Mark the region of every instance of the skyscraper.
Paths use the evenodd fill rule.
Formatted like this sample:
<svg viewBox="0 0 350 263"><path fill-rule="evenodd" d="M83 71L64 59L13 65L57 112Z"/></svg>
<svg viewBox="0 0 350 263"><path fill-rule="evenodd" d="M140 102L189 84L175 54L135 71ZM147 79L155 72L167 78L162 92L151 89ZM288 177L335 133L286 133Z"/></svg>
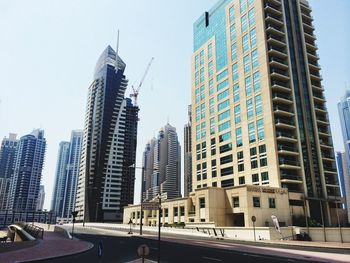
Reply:
<svg viewBox="0 0 350 263"><path fill-rule="evenodd" d="M184 127L184 197L188 196L190 195L188 194L192 192L192 154L191 141L192 143L191 135L191 131L192 113L191 104L188 108L188 122Z"/></svg>
<svg viewBox="0 0 350 263"><path fill-rule="evenodd" d="M347 90L344 96L338 104L338 110L340 121L342 131L344 147L344 156L342 156L342 172L344 180L344 193L347 201L348 213L348 218L350 221L350 207L349 209L350 201L350 146L350 110L349 106L350 100L350 91ZM339 168L339 166L339 159L338 164Z"/></svg>
<svg viewBox="0 0 350 263"><path fill-rule="evenodd" d="M39 190L37 202L36 209L38 211L42 211L44 206L45 196L45 190L44 185L40 185L40 189Z"/></svg>
<svg viewBox="0 0 350 263"><path fill-rule="evenodd" d="M14 171L11 178L9 199L8 202L8 209L19 211L32 211L36 209L37 205L41 179L46 147L46 140L44 137L44 131L39 129L32 132L33 133L21 137L18 144L17 153L15 160Z"/></svg>
<svg viewBox="0 0 350 263"><path fill-rule="evenodd" d="M335 200L340 201L340 194L330 129L318 59L311 8L306 0L220 0L194 23L194 48L192 74L192 133L193 189L212 186L226 188L242 185L257 185L283 188L287 188L289 193L290 212L294 218L306 215L325 225L335 225L337 221Z"/></svg>
<svg viewBox="0 0 350 263"><path fill-rule="evenodd" d="M181 151L177 136L176 129L169 124L166 124L159 132L157 140L152 139L146 146L143 156L143 177L144 187L142 196L144 196L146 200L151 200L159 194L166 195L167 199L171 199L181 197Z"/></svg>
<svg viewBox="0 0 350 263"><path fill-rule="evenodd" d="M18 140L16 140L16 134L12 134L10 133L8 138L5 137L2 141L1 145L0 154L0 210L7 210L7 203L9 191L10 182L12 174L13 174L15 157L18 143Z"/></svg>
<svg viewBox="0 0 350 263"><path fill-rule="evenodd" d="M51 207L51 211L54 211L59 218L71 218L71 213L75 208L76 191L77 183L79 172L79 167L81 155L81 151L83 136L83 131L79 130L73 130L71 136L70 142L61 142L59 146L58 158L57 162L55 183L53 191L52 202Z"/></svg>
<svg viewBox="0 0 350 263"><path fill-rule="evenodd" d="M128 83L124 73L126 65L109 45L101 55L95 67L94 79L89 89L87 105L79 176L78 183L76 204L75 208L78 212L78 220L101 222L102 221L121 221L123 214L123 203L133 199L133 190L131 186L135 177L135 170L125 166L130 163L134 163L136 151L136 136L138 107L132 105L131 101L123 97Z"/></svg>

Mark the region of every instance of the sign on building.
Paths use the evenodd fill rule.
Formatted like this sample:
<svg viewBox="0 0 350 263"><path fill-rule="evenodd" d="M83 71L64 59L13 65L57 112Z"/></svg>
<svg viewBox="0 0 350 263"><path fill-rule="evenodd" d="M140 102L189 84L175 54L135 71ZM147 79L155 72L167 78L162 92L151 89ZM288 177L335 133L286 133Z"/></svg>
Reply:
<svg viewBox="0 0 350 263"><path fill-rule="evenodd" d="M159 203L153 202L149 202L145 203L140 204L142 205L142 209L145 210L158 210L159 208Z"/></svg>

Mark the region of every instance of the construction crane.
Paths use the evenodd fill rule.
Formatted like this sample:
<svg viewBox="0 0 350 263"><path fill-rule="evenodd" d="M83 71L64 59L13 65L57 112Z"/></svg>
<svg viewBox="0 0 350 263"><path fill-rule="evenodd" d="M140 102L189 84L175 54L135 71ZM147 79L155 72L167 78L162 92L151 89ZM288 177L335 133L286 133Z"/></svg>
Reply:
<svg viewBox="0 0 350 263"><path fill-rule="evenodd" d="M133 91L133 93L129 95L132 97L134 97L134 105L137 106L137 99L140 89L147 74L154 59L154 58L153 56L148 64L144 74L137 88L134 87L134 85L131 86Z"/></svg>

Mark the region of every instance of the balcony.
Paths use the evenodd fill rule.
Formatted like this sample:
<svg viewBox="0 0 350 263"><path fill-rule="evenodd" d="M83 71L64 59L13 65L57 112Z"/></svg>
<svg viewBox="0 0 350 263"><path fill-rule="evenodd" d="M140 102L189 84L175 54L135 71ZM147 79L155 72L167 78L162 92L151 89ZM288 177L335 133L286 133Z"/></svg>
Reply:
<svg viewBox="0 0 350 263"><path fill-rule="evenodd" d="M281 11L278 10L278 5L274 6L274 5L267 3L269 4L266 4L265 8L264 8L267 13L270 14L280 17L282 15Z"/></svg>
<svg viewBox="0 0 350 263"><path fill-rule="evenodd" d="M281 4L280 0L268 0L265 2L272 4L272 6L278 6L278 8Z"/></svg>
<svg viewBox="0 0 350 263"><path fill-rule="evenodd" d="M277 57L283 59L287 58L287 56L284 50L281 48L274 47L270 46L268 52L270 57L271 56Z"/></svg>
<svg viewBox="0 0 350 263"><path fill-rule="evenodd" d="M278 141L293 142L297 142L297 139L292 135L288 133L278 132L277 131L276 136Z"/></svg>
<svg viewBox="0 0 350 263"><path fill-rule="evenodd" d="M318 86L314 85L312 85L312 89L317 92L323 92L324 91L323 87Z"/></svg>
<svg viewBox="0 0 350 263"><path fill-rule="evenodd" d="M283 81L289 81L289 76L285 74L286 73L281 70L279 70L274 68L270 70L271 78Z"/></svg>
<svg viewBox="0 0 350 263"><path fill-rule="evenodd" d="M279 106L274 106L273 108L276 115L281 115L289 117L293 117L294 115L294 114L289 107Z"/></svg>
<svg viewBox="0 0 350 263"><path fill-rule="evenodd" d="M271 24L267 24L266 31L267 33L273 36L284 37L285 35L285 34L282 28L275 27L275 26Z"/></svg>
<svg viewBox="0 0 350 263"><path fill-rule="evenodd" d="M300 169L300 164L296 161L280 158L279 159L279 164L280 168L287 169Z"/></svg>
<svg viewBox="0 0 350 263"><path fill-rule="evenodd" d="M310 61L313 61L317 63L318 59L319 61L319 56L317 55L312 54L308 52L307 53L307 54L309 61L310 64Z"/></svg>
<svg viewBox="0 0 350 263"><path fill-rule="evenodd" d="M269 15L268 14L265 18L265 20L266 22L272 24L270 25L275 25L279 27L282 27L283 26L283 22L282 22L279 20Z"/></svg>
<svg viewBox="0 0 350 263"><path fill-rule="evenodd" d="M280 177L281 181L281 182L288 183L293 183L300 184L302 183L302 179L301 176L297 175L293 175L289 174L281 173Z"/></svg>
<svg viewBox="0 0 350 263"><path fill-rule="evenodd" d="M325 173L337 174L337 171L335 166L330 166L324 165L323 168Z"/></svg>
<svg viewBox="0 0 350 263"><path fill-rule="evenodd" d="M288 83L275 80L271 82L271 86L274 91L290 92L290 87L288 87Z"/></svg>
<svg viewBox="0 0 350 263"><path fill-rule="evenodd" d="M295 125L294 122L283 118L276 118L275 120L275 124L277 128L291 129L295 129Z"/></svg>
<svg viewBox="0 0 350 263"><path fill-rule="evenodd" d="M313 97L316 102L324 102L322 103L326 102L326 101L323 94L319 94L315 93L314 92Z"/></svg>
<svg viewBox="0 0 350 263"><path fill-rule="evenodd" d="M278 153L284 155L298 156L299 155L299 151L294 147L292 147L284 145L278 145Z"/></svg>
<svg viewBox="0 0 350 263"><path fill-rule="evenodd" d="M317 123L318 123L322 125L327 125L328 127L329 123L328 120L323 118L321 119L316 119Z"/></svg>
<svg viewBox="0 0 350 263"><path fill-rule="evenodd" d="M326 129L318 128L319 135L326 137L329 137L330 135L328 129Z"/></svg>
<svg viewBox="0 0 350 263"><path fill-rule="evenodd" d="M284 42L284 41L283 37L282 39L278 39L272 36L269 36L267 40L267 43L272 46L276 46L280 48L283 48L287 45Z"/></svg>
<svg viewBox="0 0 350 263"><path fill-rule="evenodd" d="M285 60L277 58L278 57L273 57L269 59L270 66L278 69L286 70L288 69L288 65L285 64Z"/></svg>
<svg viewBox="0 0 350 263"><path fill-rule="evenodd" d="M277 103L288 104L292 104L292 100L291 96L285 94L279 93L273 93L272 95L273 101Z"/></svg>
<svg viewBox="0 0 350 263"><path fill-rule="evenodd" d="M334 156L333 154L326 154L322 152L321 155L323 160L333 162L335 157Z"/></svg>
<svg viewBox="0 0 350 263"><path fill-rule="evenodd" d="M312 80L321 81L322 80L322 76L318 75L317 73L315 74L312 72L310 72L310 77Z"/></svg>
<svg viewBox="0 0 350 263"><path fill-rule="evenodd" d="M312 23L313 19L312 15L307 14L303 13L302 14L302 18L303 22L310 23Z"/></svg>
<svg viewBox="0 0 350 263"><path fill-rule="evenodd" d="M311 35L314 30L315 29L313 25L310 23L303 22L304 29L304 33L306 31L311 33Z"/></svg>

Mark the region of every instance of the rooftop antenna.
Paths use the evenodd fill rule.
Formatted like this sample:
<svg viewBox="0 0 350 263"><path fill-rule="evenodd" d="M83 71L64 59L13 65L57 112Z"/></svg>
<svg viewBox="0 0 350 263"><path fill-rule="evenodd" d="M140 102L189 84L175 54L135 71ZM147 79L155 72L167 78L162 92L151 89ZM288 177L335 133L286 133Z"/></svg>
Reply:
<svg viewBox="0 0 350 263"><path fill-rule="evenodd" d="M116 60L118 58L119 46L119 30L118 28L117 38L116 53Z"/></svg>

